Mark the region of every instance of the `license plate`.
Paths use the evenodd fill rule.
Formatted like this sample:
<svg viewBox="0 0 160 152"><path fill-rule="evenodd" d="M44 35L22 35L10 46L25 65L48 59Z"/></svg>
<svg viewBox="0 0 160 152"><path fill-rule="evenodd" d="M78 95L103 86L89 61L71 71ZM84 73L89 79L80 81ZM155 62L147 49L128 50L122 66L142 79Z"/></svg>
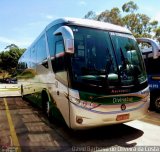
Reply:
<svg viewBox="0 0 160 152"><path fill-rule="evenodd" d="M123 114L121 115L117 115L116 120L116 121L120 121L129 119L129 114Z"/></svg>

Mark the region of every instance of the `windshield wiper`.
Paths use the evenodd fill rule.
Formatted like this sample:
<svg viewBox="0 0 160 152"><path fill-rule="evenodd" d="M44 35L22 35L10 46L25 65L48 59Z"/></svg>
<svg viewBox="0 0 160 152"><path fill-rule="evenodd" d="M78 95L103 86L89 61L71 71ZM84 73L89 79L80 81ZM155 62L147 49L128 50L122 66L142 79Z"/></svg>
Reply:
<svg viewBox="0 0 160 152"><path fill-rule="evenodd" d="M106 52L109 56L110 57L106 59L108 60L105 62L107 62L105 66L105 78L104 81L105 79L104 86L108 88L109 86L108 76L112 65L113 64L111 55L108 48L107 47Z"/></svg>
<svg viewBox="0 0 160 152"><path fill-rule="evenodd" d="M122 63L122 67L125 68L127 67L126 58L125 59L121 46L120 49L121 57Z"/></svg>
<svg viewBox="0 0 160 152"><path fill-rule="evenodd" d="M106 51L109 56L109 58L107 58L107 62L105 68L106 74L107 79L108 77L108 76L112 63L111 56L108 48L107 47Z"/></svg>
<svg viewBox="0 0 160 152"><path fill-rule="evenodd" d="M119 70L124 72L126 69L126 73L125 71L126 75L127 73L131 73L133 75L134 83L138 83L139 81L138 80L138 76L137 71L138 71L135 65L130 64L126 58L125 58L121 47L120 49L121 55L121 59L123 63L122 64L122 68L123 69Z"/></svg>

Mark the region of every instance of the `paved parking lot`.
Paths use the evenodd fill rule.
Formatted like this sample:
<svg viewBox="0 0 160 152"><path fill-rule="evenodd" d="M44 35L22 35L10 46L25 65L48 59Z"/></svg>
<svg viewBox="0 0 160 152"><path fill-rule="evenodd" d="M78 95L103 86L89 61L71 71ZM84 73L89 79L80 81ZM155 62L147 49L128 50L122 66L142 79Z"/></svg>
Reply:
<svg viewBox="0 0 160 152"><path fill-rule="evenodd" d="M15 148L20 151L55 151L104 151L118 151L116 150L123 151L127 148L131 148L131 150L136 150L133 148L140 148L136 151L145 150L142 148L151 148L153 151L153 148L160 148L160 114L153 112L149 112L147 116L140 120L136 120L128 123L117 125L102 127L88 130L80 131L74 131L69 129L63 124L56 122L49 122L47 118L40 109L34 106L30 103L21 99L21 97L12 97L8 98L0 98L0 145L3 149L6 148L14 149ZM147 147L151 145L153 147Z"/></svg>

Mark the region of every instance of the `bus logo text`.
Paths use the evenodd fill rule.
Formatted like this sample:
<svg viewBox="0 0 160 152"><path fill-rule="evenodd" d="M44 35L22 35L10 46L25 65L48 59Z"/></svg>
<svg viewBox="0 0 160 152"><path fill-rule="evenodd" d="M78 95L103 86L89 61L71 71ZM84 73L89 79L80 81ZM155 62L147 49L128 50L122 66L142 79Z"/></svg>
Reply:
<svg viewBox="0 0 160 152"><path fill-rule="evenodd" d="M119 103L128 102L132 102L133 100L133 98L131 97L120 98L122 97L118 98L113 98L113 103Z"/></svg>

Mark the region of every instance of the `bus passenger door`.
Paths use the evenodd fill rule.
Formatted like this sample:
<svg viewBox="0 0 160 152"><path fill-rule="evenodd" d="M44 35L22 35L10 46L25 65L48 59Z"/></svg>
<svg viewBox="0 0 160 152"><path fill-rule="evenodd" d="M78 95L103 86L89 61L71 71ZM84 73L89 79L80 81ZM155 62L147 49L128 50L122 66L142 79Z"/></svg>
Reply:
<svg viewBox="0 0 160 152"><path fill-rule="evenodd" d="M56 35L55 38L55 62L54 66L55 74L55 90L54 97L53 97L56 103L57 107L61 113L64 119L68 126L69 126L69 108L68 91L68 76L66 68L65 59L65 50L64 43L62 35Z"/></svg>

